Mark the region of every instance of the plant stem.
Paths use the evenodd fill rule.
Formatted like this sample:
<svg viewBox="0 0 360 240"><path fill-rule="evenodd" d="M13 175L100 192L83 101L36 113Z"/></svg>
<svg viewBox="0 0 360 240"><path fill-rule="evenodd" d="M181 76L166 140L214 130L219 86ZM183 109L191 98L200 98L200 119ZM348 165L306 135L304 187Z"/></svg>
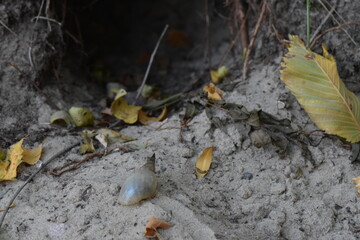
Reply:
<svg viewBox="0 0 360 240"><path fill-rule="evenodd" d="M308 0L306 1L306 5L307 13L306 11L307 23L307 37L306 46L309 47L310 43L310 0Z"/></svg>

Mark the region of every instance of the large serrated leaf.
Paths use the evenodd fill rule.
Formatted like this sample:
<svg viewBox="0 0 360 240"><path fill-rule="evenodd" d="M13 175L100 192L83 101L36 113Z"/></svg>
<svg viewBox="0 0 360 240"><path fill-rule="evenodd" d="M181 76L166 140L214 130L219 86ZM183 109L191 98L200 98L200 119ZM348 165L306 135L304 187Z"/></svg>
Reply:
<svg viewBox="0 0 360 240"><path fill-rule="evenodd" d="M340 78L337 71L336 62L333 57L329 55L325 47L323 46L324 57L315 53L305 47L303 42L296 36L290 36L291 43L288 49L289 51L283 59L281 74L281 79L291 91L309 115L313 122L321 129L326 131L327 133L337 135L344 138L350 142L356 142L360 141L360 102L353 92L348 90Z"/></svg>

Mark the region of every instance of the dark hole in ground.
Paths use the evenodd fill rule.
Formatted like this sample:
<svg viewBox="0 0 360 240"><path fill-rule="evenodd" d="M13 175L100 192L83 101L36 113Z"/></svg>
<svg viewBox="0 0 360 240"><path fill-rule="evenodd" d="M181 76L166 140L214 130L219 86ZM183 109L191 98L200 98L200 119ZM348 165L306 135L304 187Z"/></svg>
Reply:
<svg viewBox="0 0 360 240"><path fill-rule="evenodd" d="M124 1L104 0L102 1L81 1L69 2L65 35L67 40L69 53L73 67L84 66L87 73L88 81L103 85L107 82L120 82L126 86L129 91L134 91L140 86L151 54L165 25L169 23L169 29L161 43L155 58L147 83L160 87L162 91L171 94L179 92L189 87L192 79L201 75L208 66L207 58L204 59L206 35L205 15L203 2L195 1ZM221 0L218 11L226 11ZM175 39L171 39L170 34L176 34Z"/></svg>

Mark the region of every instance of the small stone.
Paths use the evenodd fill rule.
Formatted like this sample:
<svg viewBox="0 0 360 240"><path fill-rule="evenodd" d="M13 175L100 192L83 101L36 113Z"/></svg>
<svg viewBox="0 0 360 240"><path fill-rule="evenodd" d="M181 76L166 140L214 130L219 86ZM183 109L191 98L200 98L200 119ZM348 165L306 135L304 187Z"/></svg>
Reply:
<svg viewBox="0 0 360 240"><path fill-rule="evenodd" d="M284 184L278 183L274 183L273 185L272 183L270 190L272 194L279 195L285 192L286 190L286 185Z"/></svg>
<svg viewBox="0 0 360 240"><path fill-rule="evenodd" d="M242 175L241 179L251 180L253 178L253 174L248 172L244 172Z"/></svg>
<svg viewBox="0 0 360 240"><path fill-rule="evenodd" d="M239 189L239 193L241 198L246 199L250 198L253 192L251 188L248 186L243 186Z"/></svg>
<svg viewBox="0 0 360 240"><path fill-rule="evenodd" d="M205 199L204 202L205 205L210 208L215 208L219 205L217 205L214 198L210 199Z"/></svg>

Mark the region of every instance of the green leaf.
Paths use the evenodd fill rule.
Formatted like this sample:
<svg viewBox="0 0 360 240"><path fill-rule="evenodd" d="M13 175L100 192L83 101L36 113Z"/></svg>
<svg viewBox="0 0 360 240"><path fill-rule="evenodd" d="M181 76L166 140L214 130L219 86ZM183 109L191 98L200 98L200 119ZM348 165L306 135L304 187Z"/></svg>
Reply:
<svg viewBox="0 0 360 240"><path fill-rule="evenodd" d="M69 109L69 113L76 126L76 127L80 127L92 125L94 124L94 119L93 115L90 110L86 109L87 108L75 107L74 106Z"/></svg>
<svg viewBox="0 0 360 240"><path fill-rule="evenodd" d="M342 81L339 77L335 61L333 57L329 55L325 47L323 46L324 57L307 49L302 41L296 36L290 36L291 43L281 65L285 68L281 72L281 79L285 84L288 89L290 89L315 124L321 129L326 131L327 133L337 135L344 138L350 142L356 142L360 141L360 102L353 92L348 90Z"/></svg>

